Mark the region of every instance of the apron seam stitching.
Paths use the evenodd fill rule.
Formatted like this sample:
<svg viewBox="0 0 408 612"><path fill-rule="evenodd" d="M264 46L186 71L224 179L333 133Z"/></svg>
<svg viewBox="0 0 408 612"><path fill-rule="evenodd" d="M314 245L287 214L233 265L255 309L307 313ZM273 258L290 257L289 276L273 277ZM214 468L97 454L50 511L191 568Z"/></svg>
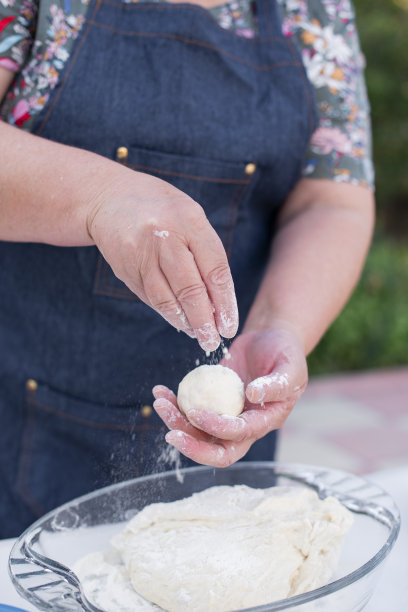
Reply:
<svg viewBox="0 0 408 612"><path fill-rule="evenodd" d="M255 36L251 38L240 36L222 27L218 23L207 10L200 6L194 5L189 6L183 6L183 8L188 10L202 13L212 21L217 28L219 30L237 40L245 43L270 42L283 42L280 36L268 35L267 37L261 36ZM150 10L151 8L163 10L164 9L173 10L179 5L176 3L156 4L149 4L149 7L144 6L136 2L115 2L111 0L102 0L101 3L116 7L120 7L126 10ZM271 31L271 26L268 12L268 30Z"/></svg>
<svg viewBox="0 0 408 612"><path fill-rule="evenodd" d="M272 37L272 30L269 15L269 8L267 0L256 0L258 1L262 1L263 3L264 10L264 14L266 18L266 28L270 36Z"/></svg>
<svg viewBox="0 0 408 612"><path fill-rule="evenodd" d="M195 180L201 180L210 182L214 182L230 184L231 183L245 185L251 182L247 179L236 179L209 177L198 175L192 175L169 170L164 170L152 167L135 164L128 164L127 168L136 169L148 170L152 172L156 172L158 174L166 174L183 178L187 178ZM191 158L192 160L197 159L192 156Z"/></svg>
<svg viewBox="0 0 408 612"><path fill-rule="evenodd" d="M314 123L313 118L313 109L310 91L309 87L311 86L310 82L307 77L305 68L303 64L298 64L298 69L301 75L303 85L306 95L308 106L308 113L309 129L310 137L312 136L313 132ZM296 52L294 44L290 37L286 38L291 53L293 57L296 57Z"/></svg>
<svg viewBox="0 0 408 612"><path fill-rule="evenodd" d="M22 448L21 457L17 478L16 488L24 501L32 513L38 517L42 516L45 512L43 505L31 494L31 490L28 484L32 456L33 454L34 434L36 427L36 421L31 406L31 391L25 396L25 403L27 407L27 424L23 433L21 445Z"/></svg>
<svg viewBox="0 0 408 612"><path fill-rule="evenodd" d="M36 406L48 413L60 417L61 419L85 425L95 429L108 429L116 431L124 431L126 432L141 431L145 426L144 422L140 425L128 425L100 423L79 417L59 410L41 402L34 398L28 397L27 402L29 405ZM160 429L161 425L153 425L151 429Z"/></svg>
<svg viewBox="0 0 408 612"><path fill-rule="evenodd" d="M299 60L278 62L277 63L264 66L260 66L231 54L220 47L192 39L182 36L165 33L159 33L137 32L124 30L120 30L109 25L110 24L99 23L91 19L88 23L93 26L105 29L124 36L133 36L153 38L166 38L172 40L178 40L187 44L192 44L212 50L220 53L220 55L224 55L234 61L241 63L259 71L269 71L279 67L298 66L300 65Z"/></svg>
<svg viewBox="0 0 408 612"><path fill-rule="evenodd" d="M127 299L127 300L132 299L135 301L142 303L142 300L126 286L124 288L116 287L109 283L109 278L107 278L107 272L112 269L100 253L101 262L101 266L103 270L102 280L98 279L94 284L93 293L99 295L107 296L109 297Z"/></svg>
<svg viewBox="0 0 408 612"><path fill-rule="evenodd" d="M228 216L228 228L225 234L225 248L228 260L230 259L232 249L233 235L236 225L237 217L237 213L239 206L241 202L246 189L252 181L248 180L245 185L240 185L236 190L231 200L229 205Z"/></svg>

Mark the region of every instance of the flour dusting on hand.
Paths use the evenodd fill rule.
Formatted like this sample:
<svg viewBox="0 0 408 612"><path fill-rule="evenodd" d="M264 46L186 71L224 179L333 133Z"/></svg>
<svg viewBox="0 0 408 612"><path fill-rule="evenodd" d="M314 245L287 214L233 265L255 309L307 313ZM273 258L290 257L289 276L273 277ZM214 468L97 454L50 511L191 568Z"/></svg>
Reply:
<svg viewBox="0 0 408 612"><path fill-rule="evenodd" d="M160 230L154 230L153 233L155 236L163 239L168 237L169 236L169 232L166 230L158 231Z"/></svg>

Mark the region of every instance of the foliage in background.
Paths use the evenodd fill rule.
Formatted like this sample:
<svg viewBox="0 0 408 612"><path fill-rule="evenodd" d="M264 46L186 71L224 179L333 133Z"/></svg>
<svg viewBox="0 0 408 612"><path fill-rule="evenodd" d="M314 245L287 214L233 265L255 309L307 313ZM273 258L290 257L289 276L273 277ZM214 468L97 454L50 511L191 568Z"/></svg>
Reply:
<svg viewBox="0 0 408 612"><path fill-rule="evenodd" d="M395 236L408 239L408 0L354 0L361 45L367 61L366 76L367 87L371 105L376 176L376 195L380 223L384 228Z"/></svg>
<svg viewBox="0 0 408 612"><path fill-rule="evenodd" d="M371 105L376 176L377 232L361 281L347 306L309 358L309 370L311 375L403 365L408 365L408 0L354 0L361 45L367 61L366 75L367 87Z"/></svg>
<svg viewBox="0 0 408 612"><path fill-rule="evenodd" d="M408 363L408 244L396 243L379 234L375 239L366 263L362 278L349 303L309 358L309 373L313 375L348 370L389 367Z"/></svg>

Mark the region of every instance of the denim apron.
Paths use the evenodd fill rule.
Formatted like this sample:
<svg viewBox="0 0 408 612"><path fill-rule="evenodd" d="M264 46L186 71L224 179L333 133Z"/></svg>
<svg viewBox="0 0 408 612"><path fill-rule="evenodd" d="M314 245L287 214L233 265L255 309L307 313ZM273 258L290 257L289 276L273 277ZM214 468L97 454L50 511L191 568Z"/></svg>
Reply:
<svg viewBox="0 0 408 612"><path fill-rule="evenodd" d="M93 0L71 57L34 130L39 136L94 152L170 182L200 203L225 246L235 283L241 322L245 321L266 264L276 211L299 177L302 157L316 122L314 98L300 58L290 39L284 37L275 1L257 0L259 36L247 40L221 28L204 8L188 4L125 3L115 0ZM0 246L1 303L0 308L0 408L1 430L0 457L0 526L6 526L0 537L14 535L38 516L66 500L112 482L173 467L165 462L164 426L152 410L151 386L160 383L175 389L183 376L205 358L196 341L176 331L118 280L95 246L76 248L2 242ZM255 444L246 459L273 459L275 440L273 433Z"/></svg>

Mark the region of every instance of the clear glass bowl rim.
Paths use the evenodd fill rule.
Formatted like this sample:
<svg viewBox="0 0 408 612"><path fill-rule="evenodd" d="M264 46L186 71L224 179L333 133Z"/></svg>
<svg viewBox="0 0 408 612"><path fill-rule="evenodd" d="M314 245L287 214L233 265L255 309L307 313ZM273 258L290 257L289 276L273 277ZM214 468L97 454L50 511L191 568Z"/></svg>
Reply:
<svg viewBox="0 0 408 612"><path fill-rule="evenodd" d="M113 484L96 490L67 502L45 514L32 524L19 536L10 553L8 565L8 569L11 580L21 595L25 596L23 590L13 574L10 561L13 556L14 551L31 540L30 536L34 534L42 524L59 512L69 509L73 504L77 505L102 495L128 487L133 483L138 483L157 480L161 478L210 470L234 471L247 467L273 470L276 476L284 477L318 490L313 484L298 477L295 472L315 471L320 472L327 472L350 478L356 478L377 489L387 500L387 505L393 509L385 508L387 512L391 517L389 534L385 542L375 555L357 569L342 577L324 586L296 596L250 608L241 609L229 612L275 612L299 606L345 588L375 570L388 555L396 542L400 529L400 513L392 497L380 486L361 475L356 475L343 470L315 465L274 461L239 461L226 468L213 468L205 465L194 467L189 467L151 474ZM81 593L81 597L85 597L79 582L73 571L52 559L39 555L46 566L53 571L65 576L71 584L75 584ZM93 610L101 610L86 600L88 606ZM377 519L381 524L386 523Z"/></svg>

